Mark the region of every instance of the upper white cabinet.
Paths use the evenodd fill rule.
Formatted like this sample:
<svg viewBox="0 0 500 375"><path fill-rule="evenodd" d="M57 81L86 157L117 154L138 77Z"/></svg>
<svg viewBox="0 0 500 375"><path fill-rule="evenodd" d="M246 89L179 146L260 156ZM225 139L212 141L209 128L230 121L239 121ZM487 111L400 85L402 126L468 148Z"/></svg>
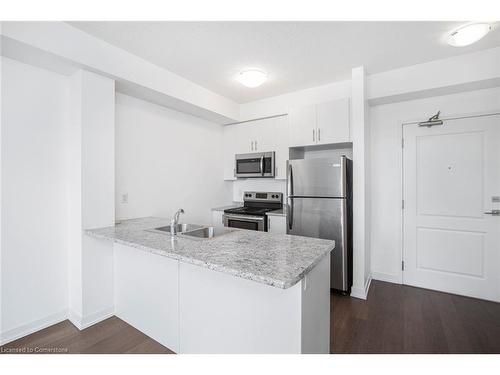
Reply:
<svg viewBox="0 0 500 375"><path fill-rule="evenodd" d="M290 110L290 147L337 143L350 142L350 115L349 98L342 99Z"/></svg>
<svg viewBox="0 0 500 375"><path fill-rule="evenodd" d="M224 180L235 180L235 157L237 146L235 143L238 139L238 130L239 130L237 125L229 125L224 127L223 134L223 146Z"/></svg>
<svg viewBox="0 0 500 375"><path fill-rule="evenodd" d="M276 175L275 176L276 179L286 179L286 162L289 158L289 116L284 116L273 119L274 124L273 141L275 147L274 150L276 151L275 160Z"/></svg>
<svg viewBox="0 0 500 375"><path fill-rule="evenodd" d="M286 179L285 170L286 161L288 158L288 121L287 115L273 118L251 121L245 123L233 125L229 125L224 128L224 180L235 180L235 155L242 153L264 152L275 151L276 155L276 179Z"/></svg>
<svg viewBox="0 0 500 375"><path fill-rule="evenodd" d="M289 112L290 120L289 131L290 147L312 145L316 143L316 106L307 106L291 109Z"/></svg>
<svg viewBox="0 0 500 375"><path fill-rule="evenodd" d="M350 115L349 98L338 100L320 104L316 106L317 122L317 144L323 144L350 142Z"/></svg>

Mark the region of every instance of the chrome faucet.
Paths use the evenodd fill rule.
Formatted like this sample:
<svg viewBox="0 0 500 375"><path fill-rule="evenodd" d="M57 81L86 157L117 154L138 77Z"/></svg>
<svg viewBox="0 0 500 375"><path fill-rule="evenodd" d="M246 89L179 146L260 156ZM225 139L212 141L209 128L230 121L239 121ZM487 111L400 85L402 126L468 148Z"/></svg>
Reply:
<svg viewBox="0 0 500 375"><path fill-rule="evenodd" d="M177 233L177 227L179 219L179 215L184 213L184 211L181 207L181 209L177 210L172 219L170 225L170 232L172 236L176 235Z"/></svg>

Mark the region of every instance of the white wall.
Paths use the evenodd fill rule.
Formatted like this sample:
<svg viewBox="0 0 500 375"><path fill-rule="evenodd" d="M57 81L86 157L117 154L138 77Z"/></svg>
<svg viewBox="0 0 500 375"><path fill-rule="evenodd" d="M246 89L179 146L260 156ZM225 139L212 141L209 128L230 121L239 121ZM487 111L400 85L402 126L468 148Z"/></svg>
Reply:
<svg viewBox="0 0 500 375"><path fill-rule="evenodd" d="M311 105L326 102L337 99L345 98L351 96L351 80L346 80L297 91L264 99L246 103L240 105L240 121L249 120L269 116L288 113L290 108Z"/></svg>
<svg viewBox="0 0 500 375"><path fill-rule="evenodd" d="M3 322L2 315L3 311L2 306L2 268L2 243L3 245L2 236L2 215L1 211L2 203L2 139L3 117L2 104L3 82L3 67L2 69L4 59L0 56L0 343L2 342ZM0 55L3 51L3 44L1 39L0 41ZM2 23L0 20L0 34L2 30Z"/></svg>
<svg viewBox="0 0 500 375"><path fill-rule="evenodd" d="M2 241L1 248L2 337L3 341L26 333L33 327L51 323L65 318L68 305L67 275L68 213L66 150L68 115L68 85L65 77L2 57L2 172Z"/></svg>
<svg viewBox="0 0 500 375"><path fill-rule="evenodd" d="M116 218L120 219L149 216L171 217L178 208L183 208L186 214L180 218L182 222L211 223L211 208L229 203L232 199L231 183L223 181L222 126L204 120L118 93L116 99ZM128 195L128 203L121 203L124 194Z"/></svg>
<svg viewBox="0 0 500 375"><path fill-rule="evenodd" d="M352 70L351 126L351 136L353 147L353 282L351 296L366 299L371 278L370 271L370 236L371 226L369 214L370 210L370 178L369 148L370 138L369 119L370 115L368 109L366 98L366 76L364 67L357 67Z"/></svg>
<svg viewBox="0 0 500 375"><path fill-rule="evenodd" d="M457 94L409 101L399 103L375 106L371 108L371 202L372 206L371 221L372 225L371 242L371 262L373 278L401 283L401 201L402 197L401 188L401 162L402 153L401 144L402 130L401 126L402 122L414 121L426 119L441 109L442 117L454 115L487 112L500 109L500 88L473 91Z"/></svg>
<svg viewBox="0 0 500 375"><path fill-rule="evenodd" d="M110 242L96 240L82 234L84 229L112 226L115 218L114 151L115 138L114 134L115 124L115 89L113 80L87 71L77 71L70 79L71 117L71 130L68 144L69 148L68 157L70 176L69 182L70 210L69 220L70 224L69 279L70 298L69 303L69 318L80 329L110 316L114 310L113 283L113 246Z"/></svg>
<svg viewBox="0 0 500 375"><path fill-rule="evenodd" d="M129 52L93 36L64 22L56 21L12 21L2 24L2 35L6 36L4 43L4 53L9 57L69 75L80 69L88 70L117 81L118 90L126 93L198 116L222 123L238 121L239 107L237 103Z"/></svg>

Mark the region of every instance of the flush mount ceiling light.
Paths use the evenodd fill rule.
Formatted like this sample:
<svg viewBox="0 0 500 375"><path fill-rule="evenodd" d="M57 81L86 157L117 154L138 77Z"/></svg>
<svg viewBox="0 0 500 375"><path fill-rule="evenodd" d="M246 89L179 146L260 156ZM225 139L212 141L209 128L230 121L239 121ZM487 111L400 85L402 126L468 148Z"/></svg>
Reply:
<svg viewBox="0 0 500 375"><path fill-rule="evenodd" d="M247 87L253 88L257 87L261 85L266 81L268 77L266 73L262 71L254 69L250 69L248 70L242 71L237 75L236 80L242 84Z"/></svg>
<svg viewBox="0 0 500 375"><path fill-rule="evenodd" d="M469 23L458 28L454 30L448 35L447 39L447 43L452 46L459 47L466 46L472 44L477 41L481 39L491 30L492 26L488 23Z"/></svg>

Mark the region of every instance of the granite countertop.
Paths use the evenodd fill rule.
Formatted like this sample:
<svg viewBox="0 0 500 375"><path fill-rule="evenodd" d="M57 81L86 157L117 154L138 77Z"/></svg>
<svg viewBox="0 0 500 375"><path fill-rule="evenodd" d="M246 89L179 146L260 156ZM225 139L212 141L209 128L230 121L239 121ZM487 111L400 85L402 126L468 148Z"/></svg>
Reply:
<svg viewBox="0 0 500 375"><path fill-rule="evenodd" d="M266 215L271 216L285 216L286 214L286 210L284 206L282 209L280 209L272 211L266 213Z"/></svg>
<svg viewBox="0 0 500 375"><path fill-rule="evenodd" d="M209 239L198 240L177 236L174 240L167 234L148 231L169 224L169 220L165 219L148 217L144 218L125 220L115 226L96 229L86 230L87 235L97 238L109 240L145 251L179 260L179 261L193 264L272 286L284 289L291 287L299 281L326 255L334 248L334 241L312 238L230 228L231 232Z"/></svg>
<svg viewBox="0 0 500 375"><path fill-rule="evenodd" d="M211 210L214 211L223 211L226 209L228 209L235 208L243 206L243 203L241 202L233 202L232 204L224 206L212 208Z"/></svg>

